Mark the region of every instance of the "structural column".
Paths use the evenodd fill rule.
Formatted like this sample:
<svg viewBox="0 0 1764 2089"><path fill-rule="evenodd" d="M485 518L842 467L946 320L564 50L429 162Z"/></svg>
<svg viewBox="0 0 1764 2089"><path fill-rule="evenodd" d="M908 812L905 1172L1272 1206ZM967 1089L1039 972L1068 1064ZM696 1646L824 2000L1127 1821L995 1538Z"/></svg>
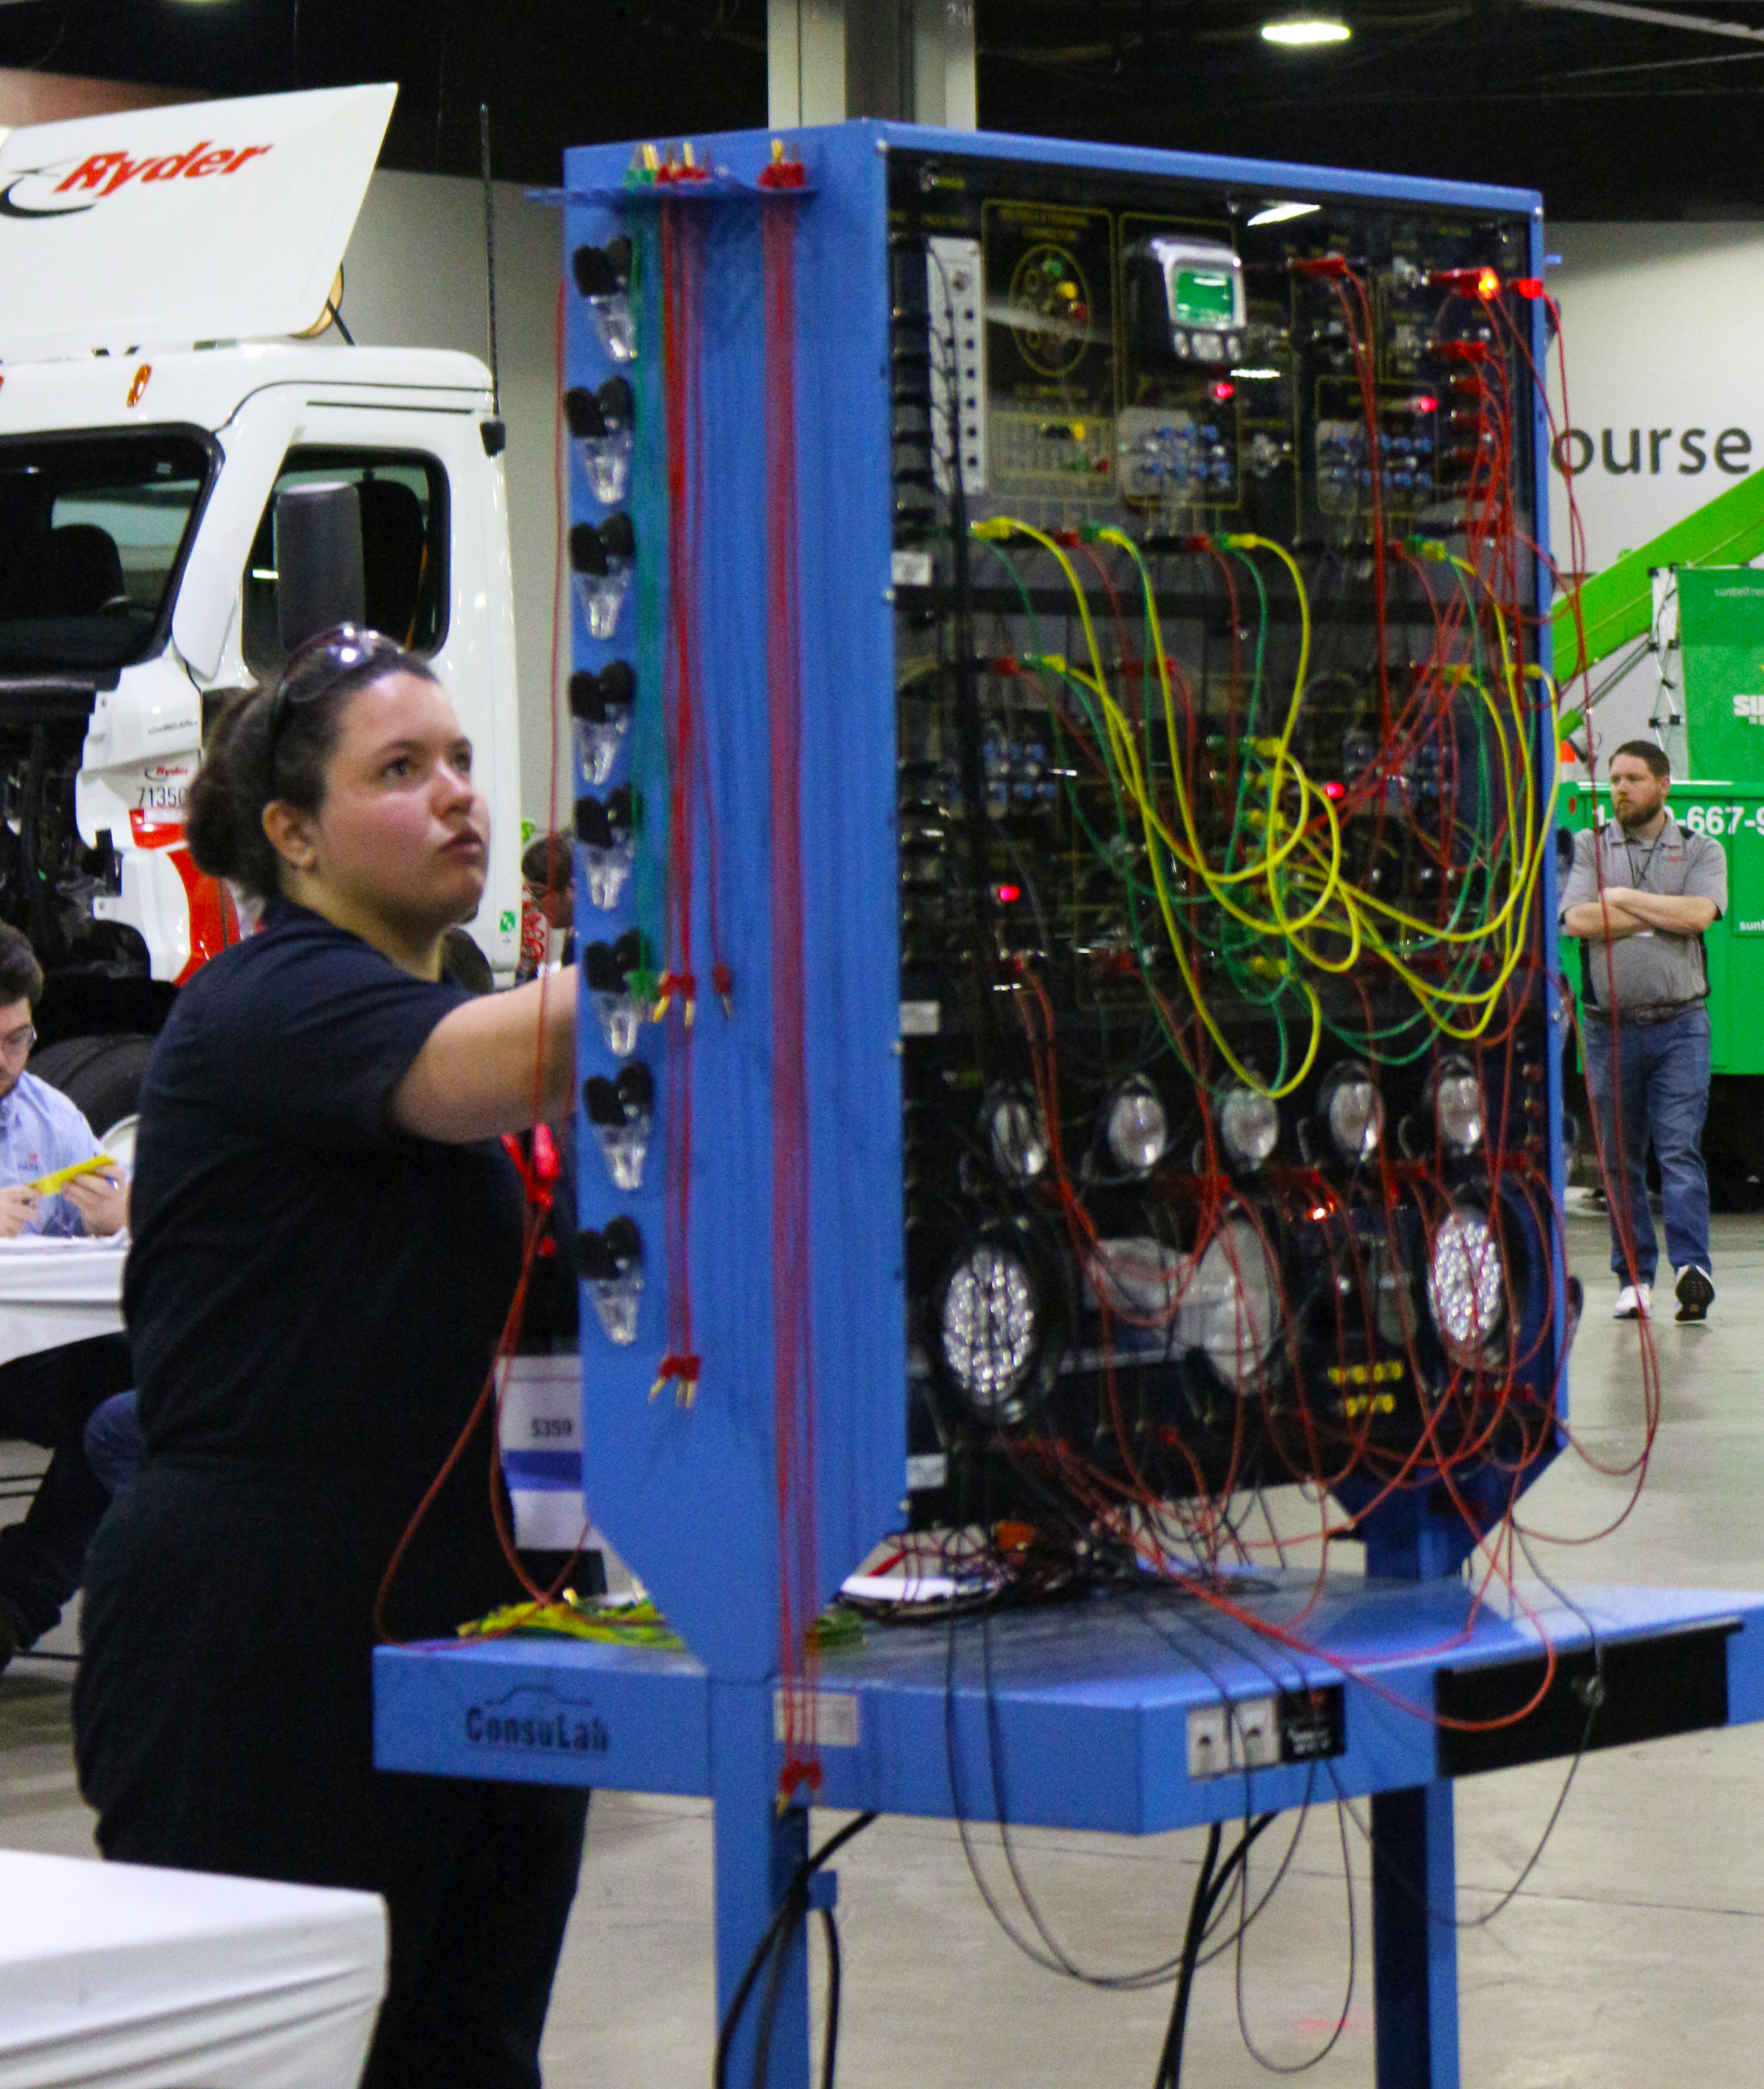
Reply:
<svg viewBox="0 0 1764 2089"><path fill-rule="evenodd" d="M977 122L974 0L769 0L769 122L777 130L868 117L972 131Z"/></svg>

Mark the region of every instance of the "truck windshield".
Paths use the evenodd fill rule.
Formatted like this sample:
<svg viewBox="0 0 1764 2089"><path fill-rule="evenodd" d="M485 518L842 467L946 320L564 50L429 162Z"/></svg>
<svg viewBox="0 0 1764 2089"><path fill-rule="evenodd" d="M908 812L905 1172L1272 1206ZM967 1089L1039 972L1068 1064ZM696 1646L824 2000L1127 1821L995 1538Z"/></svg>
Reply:
<svg viewBox="0 0 1764 2089"><path fill-rule="evenodd" d="M196 431L148 428L138 432L23 436L0 440L0 676L113 670L147 652L160 629L212 468L212 446Z"/></svg>

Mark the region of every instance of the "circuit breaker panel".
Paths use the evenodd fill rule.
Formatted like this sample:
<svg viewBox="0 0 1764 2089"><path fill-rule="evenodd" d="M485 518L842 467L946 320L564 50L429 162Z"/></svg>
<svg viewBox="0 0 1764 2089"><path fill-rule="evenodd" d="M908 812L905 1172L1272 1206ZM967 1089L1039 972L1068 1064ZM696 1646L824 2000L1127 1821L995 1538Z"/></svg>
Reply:
<svg viewBox="0 0 1764 2089"><path fill-rule="evenodd" d="M596 1514L665 1600L669 1521L716 1513L803 1596L825 1594L891 1526L1027 1529L1038 1551L1154 1559L1213 1546L1246 1491L1300 1482L1370 1511L1424 1491L1474 1532L1499 1517L1555 1446L1563 1332L1548 682L1539 651L1540 213L1530 195L866 124L828 131L586 151L569 161L577 773L584 1024L582 1216L589 1488ZM608 433L632 464L628 495L593 477ZM682 1619L695 1650L725 1625Z"/></svg>

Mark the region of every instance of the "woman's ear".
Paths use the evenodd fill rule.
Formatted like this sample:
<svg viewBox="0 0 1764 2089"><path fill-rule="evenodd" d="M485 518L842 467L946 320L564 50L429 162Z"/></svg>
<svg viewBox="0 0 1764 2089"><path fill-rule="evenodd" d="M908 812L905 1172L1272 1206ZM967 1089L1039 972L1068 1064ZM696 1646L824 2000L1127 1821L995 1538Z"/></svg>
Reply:
<svg viewBox="0 0 1764 2089"><path fill-rule="evenodd" d="M311 815L280 799L264 805L261 816L262 829L275 851L292 869L310 874L315 867L319 851L316 825Z"/></svg>

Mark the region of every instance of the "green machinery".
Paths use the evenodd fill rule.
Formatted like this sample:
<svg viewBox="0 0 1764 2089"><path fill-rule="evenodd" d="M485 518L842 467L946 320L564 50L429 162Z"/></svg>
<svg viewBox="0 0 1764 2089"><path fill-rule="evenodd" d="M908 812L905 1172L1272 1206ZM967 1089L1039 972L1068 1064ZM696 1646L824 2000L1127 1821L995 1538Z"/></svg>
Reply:
<svg viewBox="0 0 1764 2089"><path fill-rule="evenodd" d="M1672 810L1684 825L1718 838L1728 859L1729 910L1706 937L1715 1075L1705 1143L1713 1191L1722 1203L1756 1203L1764 1177L1764 568L1745 563L1764 554L1764 472L1752 475L1558 602L1552 617L1556 672L1568 708L1557 722L1564 753L1557 817L1570 831L1608 816L1608 785L1586 766L1586 714L1650 654L1658 664L1662 687L1652 724L1672 764ZM1584 696L1573 685L1585 674Z"/></svg>

